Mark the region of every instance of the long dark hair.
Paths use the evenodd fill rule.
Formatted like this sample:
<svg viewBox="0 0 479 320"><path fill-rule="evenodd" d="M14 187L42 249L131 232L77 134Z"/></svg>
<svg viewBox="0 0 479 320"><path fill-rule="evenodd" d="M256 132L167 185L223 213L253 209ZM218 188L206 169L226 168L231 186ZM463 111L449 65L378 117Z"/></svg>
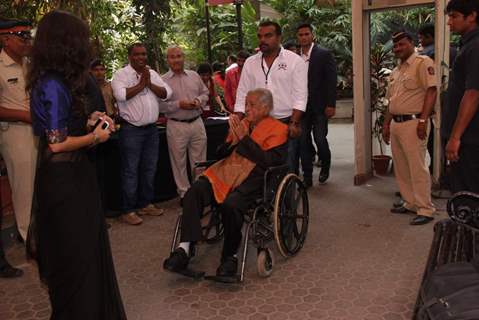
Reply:
<svg viewBox="0 0 479 320"><path fill-rule="evenodd" d="M85 92L84 92L88 74L88 68L90 60L90 54L89 29L86 23L79 18L70 13L65 11L56 10L48 13L40 20L33 45L31 59L31 64L27 78L27 91L31 90L39 80L43 76L48 72L52 72L61 76L70 90L73 101L73 109L78 112L85 113L84 98Z"/></svg>

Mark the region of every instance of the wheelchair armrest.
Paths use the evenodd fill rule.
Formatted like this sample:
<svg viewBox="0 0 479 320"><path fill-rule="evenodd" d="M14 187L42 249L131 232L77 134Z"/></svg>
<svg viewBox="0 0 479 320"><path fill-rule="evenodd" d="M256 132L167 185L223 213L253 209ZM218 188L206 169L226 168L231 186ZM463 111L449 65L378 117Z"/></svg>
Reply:
<svg viewBox="0 0 479 320"><path fill-rule="evenodd" d="M275 175L282 176L276 182L279 186L279 182L280 184L282 178L288 173L289 169L288 163L283 165L277 166L267 168L267 169L264 175L263 188L263 200L265 204L267 201L268 189L270 186L268 185L268 181L270 181L271 177ZM277 187L276 185L275 188Z"/></svg>
<svg viewBox="0 0 479 320"><path fill-rule="evenodd" d="M209 167L216 162L218 161L216 160L206 160L208 161L200 162L195 163L195 168L207 168Z"/></svg>
<svg viewBox="0 0 479 320"><path fill-rule="evenodd" d="M283 164L278 166L268 167L265 173L265 177L268 175L278 172L285 172L285 174L288 172L289 168L288 164Z"/></svg>

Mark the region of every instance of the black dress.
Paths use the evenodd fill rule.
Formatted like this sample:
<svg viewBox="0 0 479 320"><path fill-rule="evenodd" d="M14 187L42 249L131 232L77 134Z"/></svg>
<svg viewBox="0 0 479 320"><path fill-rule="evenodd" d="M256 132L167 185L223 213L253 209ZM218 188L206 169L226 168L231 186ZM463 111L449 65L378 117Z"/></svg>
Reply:
<svg viewBox="0 0 479 320"><path fill-rule="evenodd" d="M68 136L80 136L86 134L86 116L73 112L71 95L60 77L52 74L42 78L33 89L31 97L31 107L35 132L40 136L39 164L36 172L35 201L33 216L34 224L29 237L35 242L36 256L41 278L47 283L52 309L51 319L80 320L114 320L126 318L116 278L105 221L102 213L100 196L94 164L91 160L86 149L54 154L48 149L48 143L62 142Z"/></svg>

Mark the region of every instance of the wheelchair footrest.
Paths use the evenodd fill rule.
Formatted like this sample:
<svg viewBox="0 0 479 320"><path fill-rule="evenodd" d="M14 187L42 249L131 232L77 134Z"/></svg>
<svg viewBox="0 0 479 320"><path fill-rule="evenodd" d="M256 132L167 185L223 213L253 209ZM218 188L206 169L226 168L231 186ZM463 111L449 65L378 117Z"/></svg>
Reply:
<svg viewBox="0 0 479 320"><path fill-rule="evenodd" d="M226 276L208 275L210 276L205 276L204 279L207 280L223 283L239 283L240 281L240 277L239 275L231 276Z"/></svg>

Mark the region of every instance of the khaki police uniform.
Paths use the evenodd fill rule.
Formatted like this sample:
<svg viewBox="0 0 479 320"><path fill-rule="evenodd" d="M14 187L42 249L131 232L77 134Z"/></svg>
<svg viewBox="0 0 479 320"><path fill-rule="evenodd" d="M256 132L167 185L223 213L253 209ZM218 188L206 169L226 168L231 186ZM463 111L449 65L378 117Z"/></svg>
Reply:
<svg viewBox="0 0 479 320"><path fill-rule="evenodd" d="M12 191L13 206L18 230L23 239L26 239L30 220L33 190L37 156L37 140L34 136L32 126L29 124L21 122L0 122L0 152L6 164L10 184ZM15 62L2 50L0 53L0 106L5 108L28 111L30 110L29 99L25 91L25 68Z"/></svg>
<svg viewBox="0 0 479 320"><path fill-rule="evenodd" d="M425 96L427 89L436 85L433 60L426 56L420 56L414 53L404 62L394 69L390 77L388 90L389 106L389 112L394 116L407 115L403 119L396 117L391 121L390 132L391 146L396 180L406 208L415 212L419 215L431 217L435 210L430 197L431 183L430 174L425 159L427 148L427 136L424 141L417 137L417 128L419 120L414 118L422 112Z"/></svg>

